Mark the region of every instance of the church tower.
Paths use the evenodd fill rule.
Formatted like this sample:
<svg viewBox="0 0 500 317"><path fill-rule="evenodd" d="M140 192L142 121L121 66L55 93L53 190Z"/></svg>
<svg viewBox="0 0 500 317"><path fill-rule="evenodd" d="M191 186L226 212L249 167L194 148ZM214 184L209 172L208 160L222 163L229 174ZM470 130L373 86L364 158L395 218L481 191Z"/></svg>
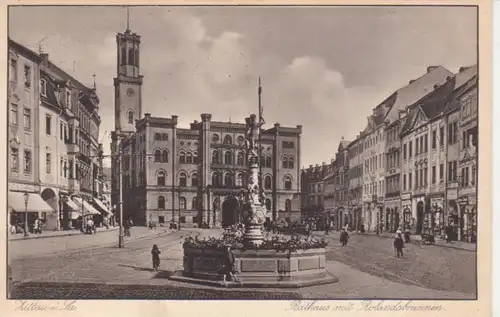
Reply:
<svg viewBox="0 0 500 317"><path fill-rule="evenodd" d="M142 113L142 89L143 77L140 73L140 36L130 31L129 24L129 10L127 7L127 28L125 32L116 34L117 48L117 76L114 80L115 94L115 130L118 135L125 135L135 132L135 120L141 119Z"/></svg>

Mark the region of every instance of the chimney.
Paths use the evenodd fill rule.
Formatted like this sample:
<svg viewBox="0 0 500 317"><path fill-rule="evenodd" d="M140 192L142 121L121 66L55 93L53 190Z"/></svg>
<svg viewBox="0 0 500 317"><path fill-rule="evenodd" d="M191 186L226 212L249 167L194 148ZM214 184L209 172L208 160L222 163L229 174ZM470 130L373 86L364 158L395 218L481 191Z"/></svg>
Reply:
<svg viewBox="0 0 500 317"><path fill-rule="evenodd" d="M429 73L438 68L438 66L428 66L427 69L427 73Z"/></svg>
<svg viewBox="0 0 500 317"><path fill-rule="evenodd" d="M176 115L172 115L171 117L173 121L173 124L176 125L177 125L178 121L178 116Z"/></svg>
<svg viewBox="0 0 500 317"><path fill-rule="evenodd" d="M434 90L438 88L439 86L440 85L436 84L433 86Z"/></svg>
<svg viewBox="0 0 500 317"><path fill-rule="evenodd" d="M315 167L319 167L319 164L316 164Z"/></svg>
<svg viewBox="0 0 500 317"><path fill-rule="evenodd" d="M459 69L459 73L460 73L467 69L467 67L460 67Z"/></svg>
<svg viewBox="0 0 500 317"><path fill-rule="evenodd" d="M322 166L325 166L326 164L326 162L322 162Z"/></svg>
<svg viewBox="0 0 500 317"><path fill-rule="evenodd" d="M310 166L309 164L309 168L313 168L313 167L312 163Z"/></svg>
<svg viewBox="0 0 500 317"><path fill-rule="evenodd" d="M198 121L196 120L195 119L193 123L195 124L198 124Z"/></svg>
<svg viewBox="0 0 500 317"><path fill-rule="evenodd" d="M152 116L151 115L150 113L146 113L144 114L146 119L148 119Z"/></svg>
<svg viewBox="0 0 500 317"><path fill-rule="evenodd" d="M49 57L50 56L46 53L40 53L40 57L42 58L42 64L47 67L48 67Z"/></svg>
<svg viewBox="0 0 500 317"><path fill-rule="evenodd" d="M416 81L417 80L410 80L409 83L410 85Z"/></svg>

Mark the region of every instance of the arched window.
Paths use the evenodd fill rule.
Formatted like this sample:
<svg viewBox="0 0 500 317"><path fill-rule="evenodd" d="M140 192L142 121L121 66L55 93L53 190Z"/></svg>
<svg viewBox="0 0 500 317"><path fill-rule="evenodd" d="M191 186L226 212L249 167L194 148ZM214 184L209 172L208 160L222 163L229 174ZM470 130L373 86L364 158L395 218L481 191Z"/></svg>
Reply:
<svg viewBox="0 0 500 317"><path fill-rule="evenodd" d="M272 180L271 175L270 177L269 175L265 177L264 182L264 188L267 189L272 189Z"/></svg>
<svg viewBox="0 0 500 317"><path fill-rule="evenodd" d="M226 174L224 178L224 183L225 187L232 187L233 185L232 175L230 173L226 173Z"/></svg>
<svg viewBox="0 0 500 317"><path fill-rule="evenodd" d="M288 175L284 180L285 190L291 190L292 188L292 181L290 177Z"/></svg>
<svg viewBox="0 0 500 317"><path fill-rule="evenodd" d="M219 152L216 150L215 149L212 153L212 163L215 164L219 164Z"/></svg>
<svg viewBox="0 0 500 317"><path fill-rule="evenodd" d="M186 210L187 206L186 205L186 198L184 197L180 197L179 200L179 208L182 210Z"/></svg>
<svg viewBox="0 0 500 317"><path fill-rule="evenodd" d="M212 138L212 142L215 143L217 143L219 140L219 136L217 134L213 134Z"/></svg>
<svg viewBox="0 0 500 317"><path fill-rule="evenodd" d="M288 159L287 157L283 157L282 160L282 167L284 168L288 168Z"/></svg>
<svg viewBox="0 0 500 317"><path fill-rule="evenodd" d="M225 164L227 165L231 165L232 163L232 152L230 151L226 151L225 154Z"/></svg>
<svg viewBox="0 0 500 317"><path fill-rule="evenodd" d="M134 115L133 111L128 111L128 122L129 124L133 124L134 116Z"/></svg>
<svg viewBox="0 0 500 317"><path fill-rule="evenodd" d="M191 209L193 210L197 210L199 208L198 203L197 197L193 197L192 201L192 205Z"/></svg>
<svg viewBox="0 0 500 317"><path fill-rule="evenodd" d="M195 173L191 175L191 186L196 187L198 186L198 181L197 174Z"/></svg>
<svg viewBox="0 0 500 317"><path fill-rule="evenodd" d="M121 65L125 65L126 63L126 48L124 47L122 47L121 54Z"/></svg>
<svg viewBox="0 0 500 317"><path fill-rule="evenodd" d="M272 168L272 158L270 157L266 157L266 162L265 167L270 168Z"/></svg>
<svg viewBox="0 0 500 317"><path fill-rule="evenodd" d="M293 157L289 157L288 160L288 168L293 169L294 167L294 159Z"/></svg>
<svg viewBox="0 0 500 317"><path fill-rule="evenodd" d="M224 139L224 144L232 144L232 140L231 136L227 135L226 135Z"/></svg>
<svg viewBox="0 0 500 317"><path fill-rule="evenodd" d="M134 50L133 48L129 48L128 53L128 65L134 65Z"/></svg>
<svg viewBox="0 0 500 317"><path fill-rule="evenodd" d="M238 175L237 173L236 180L236 186L240 187L244 186L244 175L243 173L239 173Z"/></svg>
<svg viewBox="0 0 500 317"><path fill-rule="evenodd" d="M184 187L188 186L187 185L187 177L185 173L183 172L182 171L179 175L179 186Z"/></svg>
<svg viewBox="0 0 500 317"><path fill-rule="evenodd" d="M164 162L168 162L168 152L167 150L163 150L162 153L162 161Z"/></svg>
<svg viewBox="0 0 500 317"><path fill-rule="evenodd" d="M137 48L135 51L134 57L135 55L135 66L139 66L139 51Z"/></svg>
<svg viewBox="0 0 500 317"><path fill-rule="evenodd" d="M269 211L271 210L272 206L272 205L271 201L268 197L265 202L266 210Z"/></svg>
<svg viewBox="0 0 500 317"><path fill-rule="evenodd" d="M159 196L158 199L157 206L158 204L158 209L165 209L165 198L163 196Z"/></svg>
<svg viewBox="0 0 500 317"><path fill-rule="evenodd" d="M194 164L198 164L198 154L199 153L195 152L193 154L193 162Z"/></svg>
<svg viewBox="0 0 500 317"><path fill-rule="evenodd" d="M286 212L290 212L291 210L291 201L290 199L286 199L285 202L285 210Z"/></svg>
<svg viewBox="0 0 500 317"><path fill-rule="evenodd" d="M161 172L158 172L157 177L157 185L160 186L165 186L165 173L163 171L159 171Z"/></svg>
<svg viewBox="0 0 500 317"><path fill-rule="evenodd" d="M217 173L213 173L212 176L212 185L215 186L220 186L221 184L221 178L219 174Z"/></svg>
<svg viewBox="0 0 500 317"><path fill-rule="evenodd" d="M237 155L237 165L244 165L244 155L243 151L239 151Z"/></svg>
<svg viewBox="0 0 500 317"><path fill-rule="evenodd" d="M155 150L154 155L154 161L156 162L160 162L162 159L162 155L160 150Z"/></svg>
<svg viewBox="0 0 500 317"><path fill-rule="evenodd" d="M180 161L179 159L180 164L185 164L186 162L186 157L184 152L180 152Z"/></svg>
<svg viewBox="0 0 500 317"><path fill-rule="evenodd" d="M193 159L192 154L188 152L186 155L186 162L187 164L191 164L193 163Z"/></svg>

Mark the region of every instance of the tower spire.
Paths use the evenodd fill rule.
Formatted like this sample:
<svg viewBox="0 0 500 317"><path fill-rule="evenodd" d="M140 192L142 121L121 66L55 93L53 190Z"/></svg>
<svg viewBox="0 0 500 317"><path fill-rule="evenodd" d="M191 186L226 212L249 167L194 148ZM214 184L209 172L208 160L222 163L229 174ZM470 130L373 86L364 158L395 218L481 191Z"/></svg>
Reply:
<svg viewBox="0 0 500 317"><path fill-rule="evenodd" d="M95 91L96 87L96 75L94 72L93 77L93 88Z"/></svg>
<svg viewBox="0 0 500 317"><path fill-rule="evenodd" d="M127 16L127 26L126 31L130 31L130 19L129 6L126 6Z"/></svg>

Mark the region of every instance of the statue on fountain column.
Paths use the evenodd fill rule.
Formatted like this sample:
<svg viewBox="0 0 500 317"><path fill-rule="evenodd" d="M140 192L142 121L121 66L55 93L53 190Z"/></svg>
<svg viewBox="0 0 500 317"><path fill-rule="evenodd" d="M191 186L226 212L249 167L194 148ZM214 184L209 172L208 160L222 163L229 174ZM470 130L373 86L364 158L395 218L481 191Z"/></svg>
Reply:
<svg viewBox="0 0 500 317"><path fill-rule="evenodd" d="M262 212L261 196L262 194L260 188L258 173L260 164L258 144L259 131L262 124L258 120L256 115L252 114L250 117L246 118L246 128L245 149L247 154L248 168L248 182L246 199L249 206L249 215L248 219L255 224L260 224L265 218L265 213Z"/></svg>

